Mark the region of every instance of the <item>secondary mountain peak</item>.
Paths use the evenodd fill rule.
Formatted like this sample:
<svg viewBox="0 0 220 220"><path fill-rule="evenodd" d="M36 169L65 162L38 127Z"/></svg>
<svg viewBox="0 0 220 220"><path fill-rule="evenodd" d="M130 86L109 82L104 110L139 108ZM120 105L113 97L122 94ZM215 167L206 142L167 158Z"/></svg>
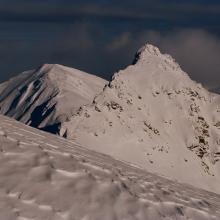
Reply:
<svg viewBox="0 0 220 220"><path fill-rule="evenodd" d="M75 69L56 64L44 64L37 69L25 72L0 85L0 113L14 118L29 125L55 133L59 132L59 127L61 123L65 121L81 106L92 102L95 95L101 91L105 84L105 80L91 75Z"/></svg>

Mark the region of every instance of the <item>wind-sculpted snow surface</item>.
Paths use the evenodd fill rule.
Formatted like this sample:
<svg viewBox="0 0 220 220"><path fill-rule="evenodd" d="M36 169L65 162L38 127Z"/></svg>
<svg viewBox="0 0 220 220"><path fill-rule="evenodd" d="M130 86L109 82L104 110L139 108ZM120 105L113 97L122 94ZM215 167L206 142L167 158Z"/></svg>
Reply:
<svg viewBox="0 0 220 220"><path fill-rule="evenodd" d="M219 161L220 151L220 96L215 94L210 93L199 84L191 80L187 74L181 70L180 66L168 55L161 54L158 48L151 45L145 45L137 54L135 58L134 64L119 72L114 75L112 81L105 88L102 93L95 98L92 105L85 106L79 110L77 114L72 117L71 120L63 124L61 132L70 139L76 140L87 147L113 156L120 159L137 164L142 167L150 171L159 173L168 177L200 187L220 193L220 165Z"/></svg>
<svg viewBox="0 0 220 220"><path fill-rule="evenodd" d="M216 220L220 219L220 196L216 194L172 181L148 172L129 164L112 159L111 157L100 154L82 147L75 143L21 124L21 123L0 115L0 220L104 220L190 220Z"/></svg>
<svg viewBox="0 0 220 220"><path fill-rule="evenodd" d="M25 72L0 85L0 113L14 118L22 122L31 126L49 131L53 133L59 133L60 124L65 121L74 114L79 107L85 104L91 103L97 93L101 92L105 84L105 80L78 70L55 64L45 64L38 69Z"/></svg>

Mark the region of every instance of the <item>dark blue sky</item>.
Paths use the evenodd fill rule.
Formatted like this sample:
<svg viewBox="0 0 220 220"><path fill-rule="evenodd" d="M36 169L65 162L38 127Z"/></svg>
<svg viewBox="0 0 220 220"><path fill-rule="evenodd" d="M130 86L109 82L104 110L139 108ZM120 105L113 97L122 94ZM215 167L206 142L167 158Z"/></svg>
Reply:
<svg viewBox="0 0 220 220"><path fill-rule="evenodd" d="M25 0L0 0L0 82L25 70L35 68L44 63L58 63L74 67L109 79L112 73L130 64L137 49L147 42L153 43L160 47L163 52L171 53L192 78L201 82L206 86L212 88L220 86L220 1L214 0L175 1L171 0L111 0L82 0L78 1L62 0Z"/></svg>

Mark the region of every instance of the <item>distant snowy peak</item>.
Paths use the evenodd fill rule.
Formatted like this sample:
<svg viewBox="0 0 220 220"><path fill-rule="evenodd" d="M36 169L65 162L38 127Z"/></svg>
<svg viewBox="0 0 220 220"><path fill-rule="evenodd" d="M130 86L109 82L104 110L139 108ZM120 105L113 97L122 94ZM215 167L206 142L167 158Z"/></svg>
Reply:
<svg viewBox="0 0 220 220"><path fill-rule="evenodd" d="M134 65L138 63L149 63L151 60L156 58L157 56L162 62L162 59L165 63L170 65L174 69L180 69L180 67L178 63L176 62L175 61L170 55L166 54L162 54L159 49L159 48L150 44L147 44L145 45L139 49L135 55L135 57L133 63Z"/></svg>
<svg viewBox="0 0 220 220"><path fill-rule="evenodd" d="M136 64L137 62L141 62L145 61L148 57L150 55L158 56L161 55L159 48L156 47L150 44L147 44L145 45L139 49L135 55L135 60L134 58L133 64Z"/></svg>
<svg viewBox="0 0 220 220"><path fill-rule="evenodd" d="M14 118L25 123L35 127L48 130L57 134L60 123L67 120L80 106L91 103L97 93L101 92L106 82L102 79L97 77L75 69L56 64L45 64L35 70L27 71L19 75L0 85L0 113Z"/></svg>
<svg viewBox="0 0 220 220"><path fill-rule="evenodd" d="M151 89L153 93L165 92L168 93L174 92L178 93L182 90L195 90L200 93L204 93L201 84L197 83L190 79L187 73L182 70L179 65L171 56L166 54L162 54L158 48L150 44L146 44L136 53L133 65L128 66L125 70L122 70L114 74L112 80L109 85L112 87L117 87L129 84L132 84L132 89L138 92L143 93Z"/></svg>

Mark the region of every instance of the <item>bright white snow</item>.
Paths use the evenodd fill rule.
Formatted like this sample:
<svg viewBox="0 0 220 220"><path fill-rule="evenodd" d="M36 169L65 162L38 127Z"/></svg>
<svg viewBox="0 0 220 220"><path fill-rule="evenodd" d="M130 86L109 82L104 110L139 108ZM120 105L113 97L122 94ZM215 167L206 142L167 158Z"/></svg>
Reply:
<svg viewBox="0 0 220 220"><path fill-rule="evenodd" d="M6 117L0 115L0 220L101 220L182 220L216 220L220 218L220 196L215 194L173 181L158 176L140 169L134 166L115 160L110 157L89 150L59 137L48 134L22 124Z"/></svg>
<svg viewBox="0 0 220 220"><path fill-rule="evenodd" d="M86 147L137 165L149 171L198 187L215 192L220 193L219 185L220 181L220 95L210 93L199 84L193 81L189 77L171 57L160 53L159 49L151 45L147 44L138 51L135 57L134 64L115 74L109 84L104 87L105 81L97 77L63 66L46 64L37 70L25 72L5 83L0 85L0 112L35 127L59 134ZM57 144L46 143L49 148L58 149ZM28 144L22 142L22 147Z"/></svg>
<svg viewBox="0 0 220 220"><path fill-rule="evenodd" d="M210 93L199 84L191 80L187 74L183 72L177 63L168 55L161 54L158 48L147 44L137 54L134 64L119 72L114 75L112 81L105 87L104 91L97 96L92 104L85 106L79 110L77 114L72 117L70 121L63 123L61 131L68 138L76 141L89 148L138 165L152 172L155 172L173 179L216 192L220 193L220 165L219 161L220 151L220 96L215 94Z"/></svg>
<svg viewBox="0 0 220 220"><path fill-rule="evenodd" d="M92 102L96 94L102 91L106 81L100 78L75 69L55 64L45 64L38 69L25 72L0 85L0 113L14 118L20 121L35 127L47 130L54 133L59 133L59 127L61 122L68 120L76 111L81 106Z"/></svg>

